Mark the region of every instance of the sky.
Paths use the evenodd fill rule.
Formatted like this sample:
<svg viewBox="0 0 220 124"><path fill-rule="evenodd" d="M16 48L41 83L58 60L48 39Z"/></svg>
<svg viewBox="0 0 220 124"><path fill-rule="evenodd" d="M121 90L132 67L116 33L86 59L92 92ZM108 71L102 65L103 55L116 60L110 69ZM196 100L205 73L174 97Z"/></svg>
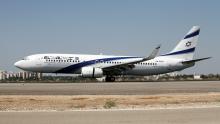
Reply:
<svg viewBox="0 0 220 124"><path fill-rule="evenodd" d="M219 26L220 18L219 14L220 10L220 0L214 0L146 0L0 0L0 70L15 71L20 71L12 65L18 60L28 55L39 53L72 53L95 54L121 55L142 56L147 56L158 44L162 44L160 54L166 53L172 50L176 45L184 36L192 26L199 25L201 29L198 45L196 49L195 58L212 56L212 59L197 63L195 67L184 70L182 73L190 74L195 73L199 74L218 73L220 72L219 64L220 62L219 52L220 40Z"/></svg>

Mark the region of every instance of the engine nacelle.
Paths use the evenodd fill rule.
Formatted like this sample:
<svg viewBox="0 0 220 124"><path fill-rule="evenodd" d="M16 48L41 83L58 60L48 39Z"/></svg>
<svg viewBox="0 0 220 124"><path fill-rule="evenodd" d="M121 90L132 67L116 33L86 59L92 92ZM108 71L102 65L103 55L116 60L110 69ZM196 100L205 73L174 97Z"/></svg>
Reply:
<svg viewBox="0 0 220 124"><path fill-rule="evenodd" d="M83 67L81 70L82 77L89 78L99 78L103 76L103 70L101 68L87 67Z"/></svg>

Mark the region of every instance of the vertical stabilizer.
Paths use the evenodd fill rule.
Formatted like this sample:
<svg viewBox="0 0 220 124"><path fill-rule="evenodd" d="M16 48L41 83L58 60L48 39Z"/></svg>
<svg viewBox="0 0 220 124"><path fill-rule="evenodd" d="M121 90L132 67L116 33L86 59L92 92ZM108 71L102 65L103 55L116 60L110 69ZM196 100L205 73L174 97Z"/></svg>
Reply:
<svg viewBox="0 0 220 124"><path fill-rule="evenodd" d="M200 31L200 27L198 26L193 26L191 29L185 36L177 45L172 51L162 56L167 56L179 59L188 60L192 60L194 55L195 49L197 44Z"/></svg>

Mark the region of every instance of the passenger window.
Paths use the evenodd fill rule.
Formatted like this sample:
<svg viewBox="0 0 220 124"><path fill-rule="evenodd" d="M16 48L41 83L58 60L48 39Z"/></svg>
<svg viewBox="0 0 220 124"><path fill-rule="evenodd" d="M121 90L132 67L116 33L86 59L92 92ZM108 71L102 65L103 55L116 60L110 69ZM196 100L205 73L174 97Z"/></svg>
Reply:
<svg viewBox="0 0 220 124"><path fill-rule="evenodd" d="M58 55L56 58L57 59L61 59Z"/></svg>

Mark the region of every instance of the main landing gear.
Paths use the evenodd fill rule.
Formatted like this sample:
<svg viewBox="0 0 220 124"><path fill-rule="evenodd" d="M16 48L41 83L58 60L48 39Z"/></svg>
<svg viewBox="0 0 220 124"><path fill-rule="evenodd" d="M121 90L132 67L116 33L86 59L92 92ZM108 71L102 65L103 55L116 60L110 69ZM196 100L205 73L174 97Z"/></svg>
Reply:
<svg viewBox="0 0 220 124"><path fill-rule="evenodd" d="M114 82L115 81L115 77L111 76L106 76L105 81L108 82Z"/></svg>

